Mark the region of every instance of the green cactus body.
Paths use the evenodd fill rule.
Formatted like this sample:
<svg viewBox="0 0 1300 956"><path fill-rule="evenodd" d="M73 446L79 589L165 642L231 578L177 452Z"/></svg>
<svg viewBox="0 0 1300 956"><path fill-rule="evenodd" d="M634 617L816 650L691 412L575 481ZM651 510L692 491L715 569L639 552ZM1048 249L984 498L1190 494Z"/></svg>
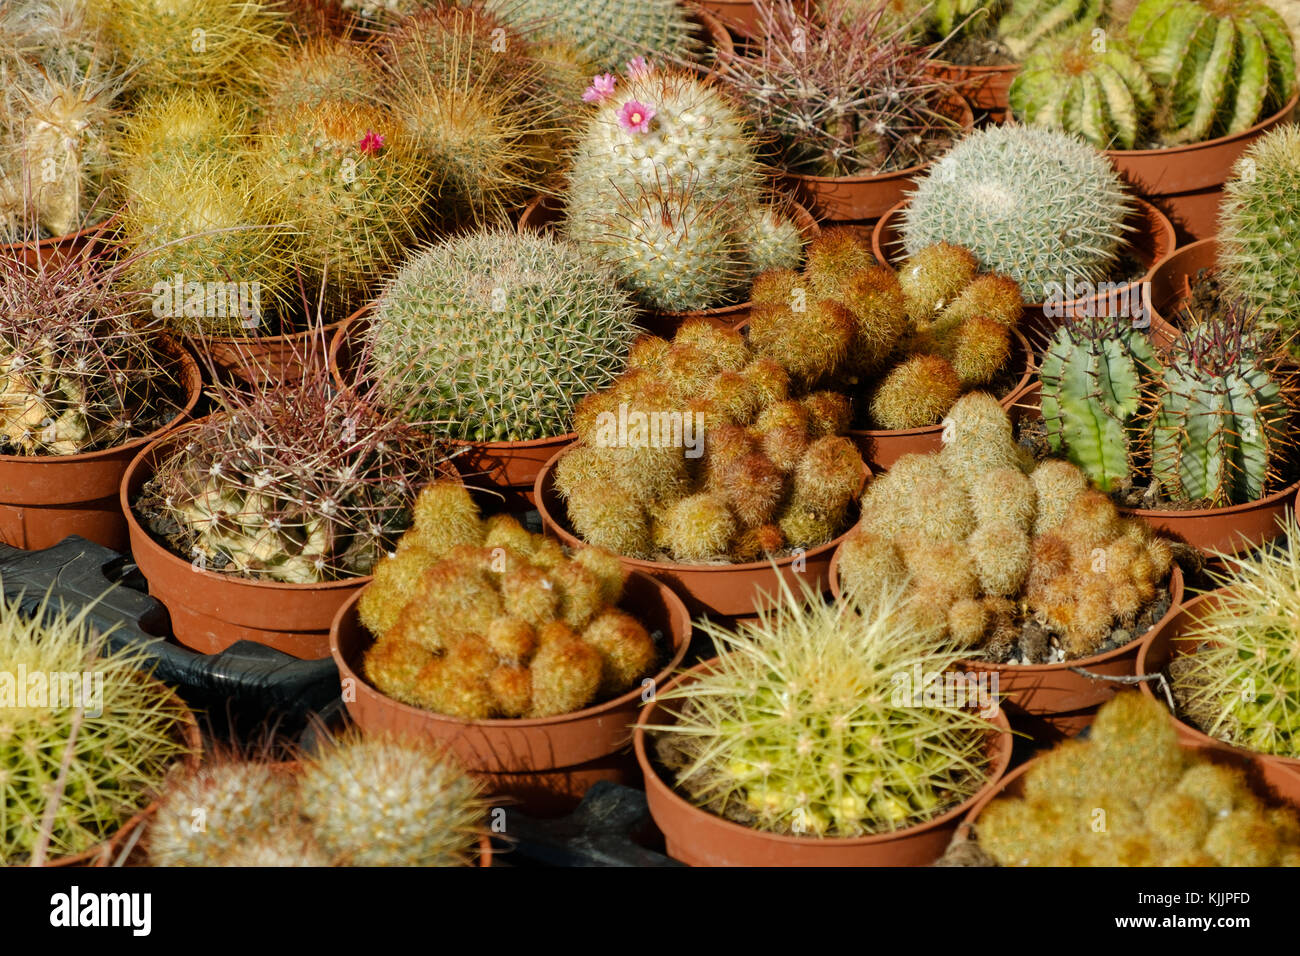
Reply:
<svg viewBox="0 0 1300 956"><path fill-rule="evenodd" d="M700 50L701 45L686 8L676 0L591 0L579 6L564 0L489 0L487 8L503 20L525 31L564 40L578 47L587 59L601 69L616 69L633 57L656 53L679 58L688 58Z"/></svg>
<svg viewBox="0 0 1300 956"><path fill-rule="evenodd" d="M997 30L999 38L1015 56L1022 58L1045 39L1069 30L1084 30L1096 22L1102 8L1102 0L1015 0L999 22Z"/></svg>
<svg viewBox="0 0 1300 956"><path fill-rule="evenodd" d="M1129 475L1141 432L1137 420L1142 407L1142 386L1156 364L1153 348L1141 332L1120 327L1104 330L1092 325L1060 328L1043 357L1041 407L1052 451L1064 451L1069 460L1081 468L1096 486L1108 492Z"/></svg>

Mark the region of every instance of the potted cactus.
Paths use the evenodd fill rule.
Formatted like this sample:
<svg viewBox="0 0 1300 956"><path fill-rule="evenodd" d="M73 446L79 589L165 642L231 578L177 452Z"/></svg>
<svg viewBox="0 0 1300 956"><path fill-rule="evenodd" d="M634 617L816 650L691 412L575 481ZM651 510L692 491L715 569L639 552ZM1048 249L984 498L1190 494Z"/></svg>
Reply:
<svg viewBox="0 0 1300 956"><path fill-rule="evenodd" d="M1099 315L1117 311L1138 319L1147 313L1142 290L1153 266L1174 248L1175 234L1167 219L1151 205L1126 193L1116 172L1099 153L1080 139L1060 132L1032 127L993 127L969 134L930 169L909 198L889 211L876 225L872 241L876 256L884 263L942 241L970 249L982 269L1002 273L1018 281L1026 302L1026 328L1050 332L1066 314Z"/></svg>
<svg viewBox="0 0 1300 956"><path fill-rule="evenodd" d="M16 547L39 550L75 533L117 551L126 548L126 524L117 499L117 489L127 465L141 447L185 418L194 408L201 394L201 375L192 357L163 334L137 322L138 300L121 288L122 262L105 266L69 258L44 260L33 268L16 259L0 257L0 502L0 541Z"/></svg>
<svg viewBox="0 0 1300 956"><path fill-rule="evenodd" d="M686 608L666 585L622 567L614 553L584 546L567 553L557 540L529 533L507 514L482 519L467 489L455 483L439 482L424 488L416 502L414 525L376 570L373 583L338 613L330 645L350 693L344 696L353 719L365 732L393 731L447 743L471 772L538 811L570 810L588 786L600 779L631 782L636 768L621 757L639 699L665 680L686 654L692 632Z"/></svg>
<svg viewBox="0 0 1300 956"><path fill-rule="evenodd" d="M1279 764L1300 777L1300 693L1296 677L1295 626L1291 611L1296 602L1295 569L1300 565L1295 514L1288 511L1282 523L1283 542L1234 559L1227 572L1210 572L1217 589L1189 601L1165 626L1146 636L1138 662L1139 673L1168 675L1180 737L1199 745L1221 742L1250 753L1261 762Z"/></svg>
<svg viewBox="0 0 1300 956"><path fill-rule="evenodd" d="M703 624L719 656L682 674L641 711L634 738L652 816L666 838L668 855L695 866L826 866L927 864L940 856L964 810L1005 772L1010 760L1010 733L995 694L980 696L974 685L961 684L961 696L944 694L961 653L906 612L897 591L882 591L866 601L829 606L806 588L801 599L784 583L780 606L735 633L709 622Z"/></svg>
<svg viewBox="0 0 1300 956"><path fill-rule="evenodd" d="M845 344L834 337L853 330L853 319L844 307L828 302L826 334L794 351L696 319L681 326L672 342L646 335L632 348L628 371L609 388L586 397L574 414L577 444L559 453L538 473L535 497L545 528L573 547L584 541L618 553L626 566L677 585L695 615L748 616L771 601L776 577L807 580L822 588L834 541L851 523L852 504L868 472L857 447L844 435L850 420L850 399L821 387L821 377Z"/></svg>
<svg viewBox="0 0 1300 956"><path fill-rule="evenodd" d="M719 75L753 113L758 132L773 141L773 164L784 171L789 186L819 218L835 222L875 220L902 198L912 178L974 123L968 104L928 70L928 55L907 43L910 24L896 25L879 17L850 17L850 0L828 0L815 9L804 0L756 0L758 26L740 55L720 64Z"/></svg>
<svg viewBox="0 0 1300 956"><path fill-rule="evenodd" d="M1261 774L1269 792L1259 796L1260 765L1218 747L1180 741L1163 706L1135 692L1125 692L1102 707L1087 739L1067 741L1008 775L972 809L962 828L967 836L973 831L977 846L989 866L1300 866L1300 818L1295 801L1300 795L1300 776L1286 771Z"/></svg>
<svg viewBox="0 0 1300 956"><path fill-rule="evenodd" d="M342 328L335 351L335 373L343 384L351 364L367 399L451 440L459 451L455 464L467 476L480 476L516 500L528 497L540 465L572 440L569 417L582 396L605 385L623 370L635 331L632 301L618 288L611 271L586 257L573 244L548 236L496 228L452 237L411 257L387 283L369 318Z"/></svg>
<svg viewBox="0 0 1300 956"><path fill-rule="evenodd" d="M442 747L417 740L383 735L362 737L354 732L324 739L317 751L285 764L227 755L169 776L144 840L151 866L290 867L369 866L447 866L490 865L490 844L486 838L486 805L479 786ZM203 827L195 828L194 808L204 809Z"/></svg>
<svg viewBox="0 0 1300 956"><path fill-rule="evenodd" d="M1143 522L1122 517L1113 503L1068 462L1038 459L1016 442L1010 414L986 393L973 392L959 399L948 415L942 451L902 457L869 488L862 502L862 518L835 555L831 583L836 594L850 597L886 586L905 586L909 604L966 652L971 671L996 673L1009 705L1055 734L1077 732L1115 691L1115 685L1077 672L1122 676L1132 674L1141 634L1172 612L1181 599L1182 582L1169 541L1155 536Z"/></svg>
<svg viewBox="0 0 1300 956"><path fill-rule="evenodd" d="M371 570L410 523L410 502L443 461L438 442L400 416L383 412L352 391L337 391L323 362L306 362L298 380L249 389L219 384L212 391L216 412L160 438L138 453L123 477L119 496L127 516L132 552L153 593L168 609L177 641L202 653L215 653L242 639L264 643L301 659L327 656L329 626L338 608L367 583Z"/></svg>
<svg viewBox="0 0 1300 956"><path fill-rule="evenodd" d="M143 673L146 662L136 650L109 651L89 619L92 604L71 616L48 594L30 606L21 597L0 599L0 720L4 773L0 783L0 865L108 865L125 836L137 829L154 793L176 761L199 756L200 742L195 718L171 690Z"/></svg>

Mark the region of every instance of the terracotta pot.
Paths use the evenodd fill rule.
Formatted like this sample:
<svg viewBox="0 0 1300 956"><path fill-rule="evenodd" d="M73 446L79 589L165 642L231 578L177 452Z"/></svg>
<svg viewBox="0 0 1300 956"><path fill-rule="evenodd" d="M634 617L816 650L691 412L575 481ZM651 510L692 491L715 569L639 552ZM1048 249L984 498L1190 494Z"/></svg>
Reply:
<svg viewBox="0 0 1300 956"><path fill-rule="evenodd" d="M1225 507L1194 510L1174 510L1119 508L1121 514L1140 519L1160 535L1176 539L1208 555L1236 555L1279 537L1282 533L1281 522L1300 489L1300 479L1256 501ZM1040 417L1040 383L1035 382L1017 397L1012 417L1025 416Z"/></svg>
<svg viewBox="0 0 1300 956"><path fill-rule="evenodd" d="M717 5L713 3L692 3L693 17L703 29L711 46L715 59L721 63L735 56L735 44L727 25L715 15L711 7ZM724 2L722 6L731 6Z"/></svg>
<svg viewBox="0 0 1300 956"><path fill-rule="evenodd" d="M874 469L887 469L904 454L933 452L941 449L943 428L942 423L919 428L898 430L850 430L848 434L858 446L866 460ZM1024 366L1024 372L1016 383L1000 400L1004 408L1011 408L1020 393L1029 387L1036 370L1034 351L1019 330L1014 330L1014 346L1011 361Z"/></svg>
<svg viewBox="0 0 1300 956"><path fill-rule="evenodd" d="M1177 614L1168 617L1143 638L1137 658L1137 674L1167 674L1170 663L1179 656L1196 652L1188 634L1203 614L1217 607L1226 594L1226 588L1196 596L1184 605ZM1210 736L1175 715L1175 724L1183 743L1195 746L1227 749L1259 762L1264 766L1267 777L1269 768L1281 768L1285 773L1282 780L1295 780L1294 789L1287 797L1300 804L1300 759L1265 754L1247 750ZM1164 695L1155 693L1150 682L1143 682L1140 690L1145 694L1167 704Z"/></svg>
<svg viewBox="0 0 1300 956"><path fill-rule="evenodd" d="M340 328L370 310L368 304L346 318L317 329L311 329L293 334L242 338L228 337L191 338L191 347L206 352L219 375L226 381L254 385L274 384L301 378L305 365L317 361L326 361Z"/></svg>
<svg viewBox="0 0 1300 956"><path fill-rule="evenodd" d="M862 222L870 224L904 199L917 178L925 173L933 163L925 162L895 172L837 177L816 176L790 172L784 174L786 185L812 212L819 220L831 223ZM955 96L943 111L959 122L964 131L974 127L974 118L969 104L961 96Z"/></svg>
<svg viewBox="0 0 1300 956"><path fill-rule="evenodd" d="M201 569L156 541L135 516L132 505L161 458L187 433L184 427L151 443L132 461L121 482L120 502L127 519L132 555L148 582L149 593L164 604L170 615L173 634L179 643L201 653L215 654L244 639L264 644L300 659L318 659L329 655L329 629L338 609L372 580L369 576L350 578L318 584L291 584L260 580Z"/></svg>
<svg viewBox="0 0 1300 956"><path fill-rule="evenodd" d="M929 73L937 79L954 84L956 91L967 100L974 111L987 113L991 122L999 125L1005 122L1009 115L1009 87L1022 67L1018 64L995 66L961 66L932 59L929 65Z"/></svg>
<svg viewBox="0 0 1300 956"><path fill-rule="evenodd" d="M753 0L699 0L697 5L731 31L743 36L756 34L759 26L759 16ZM715 47L718 41L714 37Z"/></svg>
<svg viewBox="0 0 1300 956"><path fill-rule="evenodd" d="M537 475L544 463L576 440L575 432L559 436L515 442L509 441L475 442L459 440L449 440L454 456L451 461L460 477L477 485L494 489L504 496L504 505L507 510L529 510L533 508L533 489ZM355 338L361 332L365 319L359 311L339 325L328 348L329 367L336 385L343 391L353 387L357 372Z"/></svg>
<svg viewBox="0 0 1300 956"><path fill-rule="evenodd" d="M635 784L635 766L625 753L643 691L640 686L614 699L570 714L534 719L464 720L401 703L379 692L362 677L363 656L374 640L359 621L356 595L340 609L334 620L329 644L343 682L345 703L352 720L366 733L390 731L446 742L468 770L485 779L492 791L519 799L531 814L563 813L572 809L590 786L601 780ZM621 606L642 621L649 631L665 633L673 649L669 660L652 679L655 687L664 683L681 662L690 644L691 622L684 604L668 587L643 574L632 573L628 578Z"/></svg>
<svg viewBox="0 0 1300 956"><path fill-rule="evenodd" d="M745 302L732 305L684 312L661 312L649 309L644 310L639 318L640 324L655 335L671 339L681 325L691 319L702 318L722 328L734 329L747 320L753 303ZM519 231L553 229L563 215L563 201L554 196L537 196L524 210L518 224ZM815 219L802 205L792 202L790 206L792 216L807 241L815 238L822 232Z"/></svg>
<svg viewBox="0 0 1300 956"><path fill-rule="evenodd" d="M773 563L766 561L736 564L684 564L619 557L624 568L644 573L668 584L682 597L693 618L706 615L714 619L731 619L753 617L779 604L780 579L785 580L797 595L803 585L811 586L817 593L825 593L829 585L829 569L832 555L844 538L843 533L830 542L781 559ZM554 488L554 470L565 451L561 452L544 465L537 478L534 497L541 516L544 532L553 535L571 549L584 546L569 524L566 507ZM863 483L870 479L870 469L864 467Z"/></svg>
<svg viewBox="0 0 1300 956"><path fill-rule="evenodd" d="M1197 241L1181 247L1169 254L1157 264L1151 275L1152 337L1156 344L1164 348L1170 348L1181 334L1174 321L1179 311L1192 295L1191 283L1202 269L1212 273L1217 270L1217 239L1210 238Z"/></svg>
<svg viewBox="0 0 1300 956"><path fill-rule="evenodd" d="M44 239L0 244L0 257L16 258L26 263L31 269L55 268L74 259L92 259L104 253L107 239L115 227L117 218L115 214L103 222L63 236Z"/></svg>
<svg viewBox="0 0 1300 956"><path fill-rule="evenodd" d="M691 804L663 779L649 754L647 725L674 723L673 714L655 700L642 709L634 735L635 751L645 779L647 800L653 819L666 838L667 855L693 866L927 866L942 855L961 819L982 795L992 790L1010 763L1012 748L1011 736L1006 716L1000 710L991 723L1000 732L990 737L990 782L974 796L930 821L895 832L855 838L824 838L781 835L763 832L725 819ZM693 667L672 681L669 688L696 680L716 664L716 658Z"/></svg>
<svg viewBox="0 0 1300 956"><path fill-rule="evenodd" d="M52 546L70 535L77 535L116 551L127 550L127 523L120 506L118 492L124 472L141 448L184 421L193 411L202 393L202 377L194 359L179 345L166 344L162 347L172 352L180 365L178 378L186 396L181 411L168 422L151 433L114 448L67 456L44 455L40 456L0 455L0 542L27 550L39 550Z"/></svg>
<svg viewBox="0 0 1300 956"><path fill-rule="evenodd" d="M1115 305L1143 305L1141 294L1145 284L1149 283L1155 266L1175 249L1176 239L1173 227L1161 212L1145 200L1135 199L1136 209L1129 223L1136 228L1128 235L1133 251L1147 271L1141 278L1125 284L1110 293L1081 298L1061 303L1026 303L1021 328L1031 342L1049 335L1059 326L1061 315L1109 315ZM899 231L905 200L889 210L876 225L872 235L873 252L880 262L895 265L904 258Z"/></svg>
<svg viewBox="0 0 1300 956"><path fill-rule="evenodd" d="M1182 146L1144 150L1110 150L1105 152L1121 175L1137 193L1151 200L1171 221L1177 230L1179 242L1212 237L1216 234L1219 209L1225 182L1231 177L1233 164L1254 141L1284 122L1300 98L1298 93L1279 111L1240 133Z"/></svg>

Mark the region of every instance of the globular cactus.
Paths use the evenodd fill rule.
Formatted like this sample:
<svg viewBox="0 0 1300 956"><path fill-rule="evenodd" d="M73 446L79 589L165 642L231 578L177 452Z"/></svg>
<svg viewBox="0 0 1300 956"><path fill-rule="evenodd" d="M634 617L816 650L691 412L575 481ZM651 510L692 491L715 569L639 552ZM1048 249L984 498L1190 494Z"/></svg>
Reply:
<svg viewBox="0 0 1300 956"><path fill-rule="evenodd" d="M1157 90L1140 62L1121 40L1108 40L1101 46L1089 35L1054 40L1034 49L1011 84L1009 95L1010 106L1017 119L1028 124L1061 130L1081 136L1099 149L1134 149L1154 117L1157 105Z"/></svg>
<svg viewBox="0 0 1300 956"><path fill-rule="evenodd" d="M1058 131L1015 126L987 128L968 135L934 165L920 182L903 212L901 230L907 251L911 253L943 241L969 249L984 269L1002 273L1018 281L1027 300L1042 301L1070 283L1110 280L1125 244L1125 220L1133 207L1116 172L1105 157L1080 140Z"/></svg>
<svg viewBox="0 0 1300 956"><path fill-rule="evenodd" d="M1024 796L999 798L986 806L974 823L979 848L1001 866L1292 866L1300 864L1300 823L1293 808L1273 808L1253 792L1243 771L1182 750L1166 710L1156 701L1129 690L1101 706L1088 740L1066 740L1033 764L1024 779Z"/></svg>
<svg viewBox="0 0 1300 956"><path fill-rule="evenodd" d="M1042 413L1050 448L1081 468L1091 482L1108 493L1131 477L1138 453L1144 452L1144 426L1141 420L1145 392L1160 368L1146 331L1134 328L1128 320L1070 316L1065 320L1044 352L1040 375Z"/></svg>
<svg viewBox="0 0 1300 956"><path fill-rule="evenodd" d="M1266 335L1256 331L1245 311L1228 302L1220 312L1202 317L1189 314L1188 329L1178 351L1166 357L1152 411L1151 471L1171 500L1206 501L1216 508L1258 500L1277 488L1292 445L1290 435L1295 404L1293 376L1283 368Z"/></svg>
<svg viewBox="0 0 1300 956"><path fill-rule="evenodd" d="M1164 141L1174 145L1243 132L1287 103L1296 92L1296 55L1284 19L1267 5L1249 0L1204 3L1197 0L1141 0L1127 22L1127 33L1155 85L1167 91L1166 115L1160 119Z"/></svg>
<svg viewBox="0 0 1300 956"><path fill-rule="evenodd" d="M45 860L82 853L102 843L148 804L174 762L188 753L182 729L190 714L167 687L146 677L148 661L134 648L110 652L90 621L91 604L77 616L69 616L48 595L33 609L7 598L0 605L0 657L6 669L0 682L0 859L3 865L27 865L38 854Z"/></svg>
<svg viewBox="0 0 1300 956"><path fill-rule="evenodd" d="M1271 131L1251 145L1234 166L1233 175L1226 184L1220 213L1218 243L1218 277L1230 295L1244 302L1262 328L1278 332L1284 339L1291 340L1297 327L1293 305L1300 293L1300 233L1297 229L1296 197L1300 194L1300 127L1285 125Z"/></svg>
<svg viewBox="0 0 1300 956"><path fill-rule="evenodd" d="M1023 59L1036 47L1049 38L1069 33L1086 33L1097 21L1105 5L1102 0L1013 0L997 24L997 37L1016 58Z"/></svg>
<svg viewBox="0 0 1300 956"><path fill-rule="evenodd" d="M929 821L968 799L988 782L988 744L993 727L974 710L943 699L933 703L899 693L898 675L944 673L961 656L950 642L923 640L901 606L896 588L854 604L828 606L812 593L797 598L784 582L779 606L736 633L707 621L701 625L719 652L712 669L657 695L656 703L674 716L671 722L649 728L658 755L687 799L716 815L762 831L813 838L855 837L895 831ZM815 686L815 694L797 691Z"/></svg>
<svg viewBox="0 0 1300 956"><path fill-rule="evenodd" d="M580 8L558 0L487 0L487 9L530 36L559 39L572 44L599 69L614 69L633 57L657 54L670 58L690 58L701 52L702 44L698 36L698 27L691 21L687 8L675 0L594 0Z"/></svg>
<svg viewBox="0 0 1300 956"><path fill-rule="evenodd" d="M450 238L411 257L386 284L367 329L366 356L377 399L387 407L403 408L415 422L437 424L455 438L478 441L518 441L566 434L575 404L588 392L601 388L623 370L635 332L631 302L614 281L611 273L585 257L570 243L547 236L497 228Z"/></svg>
<svg viewBox="0 0 1300 956"><path fill-rule="evenodd" d="M261 80L263 109L272 114L284 113L300 107L319 108L330 101L368 105L377 102L383 81L379 62L371 48L347 37L317 37L299 46L287 48L269 63Z"/></svg>

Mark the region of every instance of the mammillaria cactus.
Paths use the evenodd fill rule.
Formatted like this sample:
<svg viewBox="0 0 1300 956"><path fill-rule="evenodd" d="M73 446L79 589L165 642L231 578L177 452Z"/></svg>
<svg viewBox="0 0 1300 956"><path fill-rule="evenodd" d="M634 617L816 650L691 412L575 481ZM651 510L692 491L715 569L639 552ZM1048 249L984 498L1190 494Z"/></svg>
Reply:
<svg viewBox="0 0 1300 956"><path fill-rule="evenodd" d="M264 109L273 114L287 112L299 107L318 108L328 102L371 104L377 100L382 82L378 61L370 47L346 37L325 36L313 39L299 46L287 48L270 63L262 80Z"/></svg>
<svg viewBox="0 0 1300 956"><path fill-rule="evenodd" d="M828 606L810 593L798 600L784 581L780 606L736 633L707 621L700 625L719 652L711 669L657 694L656 703L674 716L672 722L649 727L658 755L690 802L727 819L768 832L810 837L852 837L895 831L929 821L968 799L987 783L990 771L988 742L994 728L972 709L941 701L922 704L899 694L898 675L941 674L960 658L957 648L931 634L919 633L894 592L884 591L858 605Z"/></svg>
<svg viewBox="0 0 1300 956"><path fill-rule="evenodd" d="M593 0L579 8L561 0L487 0L486 8L530 36L552 37L572 44L599 69L614 69L633 57L654 54L678 58L692 57L700 52L702 45L686 8L676 0Z"/></svg>
<svg viewBox="0 0 1300 956"><path fill-rule="evenodd" d="M624 368L628 347L635 336L631 301L618 289L610 272L583 256L574 245L548 236L497 228L450 238L411 257L386 284L366 332L367 362L376 398L387 407L400 408L420 422L437 423L453 438L477 441L519 441L566 434L573 409L582 396L607 384Z"/></svg>
<svg viewBox="0 0 1300 956"><path fill-rule="evenodd" d="M1108 159L1080 140L1060 132L1028 127L993 127L971 133L934 164L919 184L902 214L902 234L908 254L942 241L971 250L982 268L1007 275L1018 282L1027 300L1042 301L1072 283L1110 280L1125 242L1125 219L1133 207Z"/></svg>

